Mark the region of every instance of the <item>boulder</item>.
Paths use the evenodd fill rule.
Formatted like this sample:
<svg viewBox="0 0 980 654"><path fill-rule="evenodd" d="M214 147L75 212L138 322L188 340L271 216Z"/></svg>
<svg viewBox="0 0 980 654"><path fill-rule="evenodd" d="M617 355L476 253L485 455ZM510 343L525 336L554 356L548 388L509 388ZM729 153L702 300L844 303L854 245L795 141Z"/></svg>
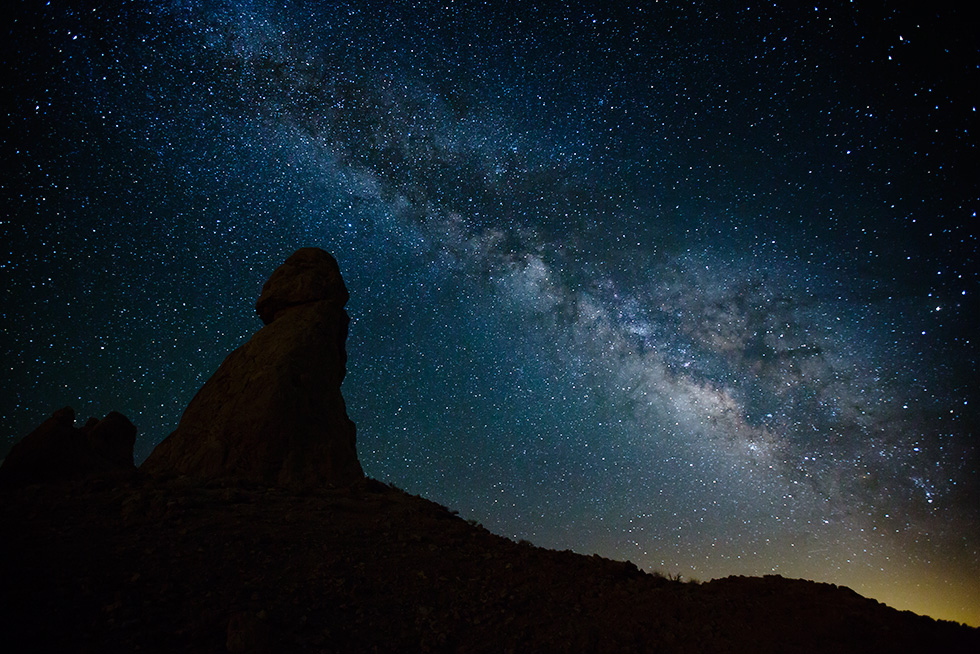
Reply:
<svg viewBox="0 0 980 654"><path fill-rule="evenodd" d="M344 307L349 297L334 257L318 248L303 248L290 257L270 277L255 308L266 325L246 343L232 352L193 398L174 432L156 447L141 468L152 474L175 474L198 478L228 478L294 488L348 486L364 477L356 452L354 423L349 419L340 389L346 372L346 343L349 319Z"/></svg>
<svg viewBox="0 0 980 654"><path fill-rule="evenodd" d="M113 412L101 420L90 418L82 429L74 427L75 413L71 406L59 410L14 446L0 467L0 487L14 487L95 476L105 477L135 472L133 453L137 429L124 415Z"/></svg>
<svg viewBox="0 0 980 654"><path fill-rule="evenodd" d="M280 267L275 270L264 286L256 305L256 310L265 325L269 325L283 311L291 307L318 301L326 301L337 307L345 306L350 296L341 275L338 263L330 254L320 248L302 248L289 257Z"/></svg>
<svg viewBox="0 0 980 654"><path fill-rule="evenodd" d="M90 449L104 459L110 462L129 469L134 467L134 448L137 429L126 417L117 412L113 411L100 421L90 420L82 430L86 436Z"/></svg>

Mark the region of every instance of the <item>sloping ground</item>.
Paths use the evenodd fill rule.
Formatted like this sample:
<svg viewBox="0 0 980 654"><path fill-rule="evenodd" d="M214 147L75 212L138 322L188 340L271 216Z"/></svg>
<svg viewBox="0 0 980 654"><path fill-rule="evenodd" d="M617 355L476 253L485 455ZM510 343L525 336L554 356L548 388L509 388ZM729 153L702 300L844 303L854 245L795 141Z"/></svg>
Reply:
<svg viewBox="0 0 980 654"><path fill-rule="evenodd" d="M387 652L410 651L485 652L761 652L980 651L980 630L896 611L842 587L777 578L731 578L699 585L679 583L638 571L632 564L542 549L500 538L455 516L442 506L369 480L348 489L299 495L257 486L194 484L178 479L156 482L137 474L124 483L89 481L57 486L36 486L0 493L0 633L4 651L124 652Z"/></svg>

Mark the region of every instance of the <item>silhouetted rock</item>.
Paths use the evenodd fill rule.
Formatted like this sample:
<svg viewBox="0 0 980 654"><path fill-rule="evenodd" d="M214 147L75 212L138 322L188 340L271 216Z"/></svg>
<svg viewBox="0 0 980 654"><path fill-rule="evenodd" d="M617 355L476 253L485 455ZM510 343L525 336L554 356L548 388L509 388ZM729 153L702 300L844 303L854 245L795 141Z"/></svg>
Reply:
<svg viewBox="0 0 980 654"><path fill-rule="evenodd" d="M112 411L101 422L90 419L83 429L91 449L105 459L126 468L134 468L133 454L137 429L126 417L117 412Z"/></svg>
<svg viewBox="0 0 980 654"><path fill-rule="evenodd" d="M355 451L355 425L348 417L340 388L346 372L346 341L350 319L343 307L349 297L335 259L323 250L304 247L286 260L267 281L256 307L266 326L230 355L190 402L175 432L166 438L145 461L142 469L155 474L173 473L200 478L232 478L290 487L345 486L364 477Z"/></svg>
<svg viewBox="0 0 980 654"><path fill-rule="evenodd" d="M59 410L13 447L0 468L0 486L11 487L50 482L88 476L104 476L135 471L133 451L137 429L126 417L114 411L102 420L90 418L82 429L74 428L75 412L70 406Z"/></svg>

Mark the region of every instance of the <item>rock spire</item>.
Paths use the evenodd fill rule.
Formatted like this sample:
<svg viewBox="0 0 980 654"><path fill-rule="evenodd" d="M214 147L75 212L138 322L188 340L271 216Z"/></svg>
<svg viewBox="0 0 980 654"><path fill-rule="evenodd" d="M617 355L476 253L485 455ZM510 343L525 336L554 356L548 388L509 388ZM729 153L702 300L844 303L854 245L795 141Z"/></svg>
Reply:
<svg viewBox="0 0 980 654"><path fill-rule="evenodd" d="M340 387L346 372L346 342L350 320L344 307L349 297L336 260L321 248L303 248L294 253L274 272L265 285L255 308L266 325L229 355L191 401L177 427L148 457L141 469L154 474L176 474L199 478L231 478L296 488L350 485L365 476L356 455L354 423L348 418Z"/></svg>

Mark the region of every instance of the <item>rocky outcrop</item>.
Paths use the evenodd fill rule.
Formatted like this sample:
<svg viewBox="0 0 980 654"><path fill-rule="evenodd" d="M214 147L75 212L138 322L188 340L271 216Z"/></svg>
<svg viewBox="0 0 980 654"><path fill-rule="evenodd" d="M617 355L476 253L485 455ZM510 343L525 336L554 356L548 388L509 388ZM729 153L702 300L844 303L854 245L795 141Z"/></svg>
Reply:
<svg viewBox="0 0 980 654"><path fill-rule="evenodd" d="M228 356L192 400L176 429L151 454L141 468L153 474L175 474L201 478L232 478L295 488L349 485L365 476L356 455L354 423L348 418L340 388L346 372L346 342L349 318L344 308L349 295L334 257L319 248L303 248L292 255L270 276L255 307L266 326Z"/></svg>
<svg viewBox="0 0 980 654"><path fill-rule="evenodd" d="M91 417L82 429L74 427L75 413L71 406L59 410L13 447L0 468L0 487L14 487L95 476L109 476L135 472L133 455L137 429L126 417L116 412L110 412L102 421Z"/></svg>

